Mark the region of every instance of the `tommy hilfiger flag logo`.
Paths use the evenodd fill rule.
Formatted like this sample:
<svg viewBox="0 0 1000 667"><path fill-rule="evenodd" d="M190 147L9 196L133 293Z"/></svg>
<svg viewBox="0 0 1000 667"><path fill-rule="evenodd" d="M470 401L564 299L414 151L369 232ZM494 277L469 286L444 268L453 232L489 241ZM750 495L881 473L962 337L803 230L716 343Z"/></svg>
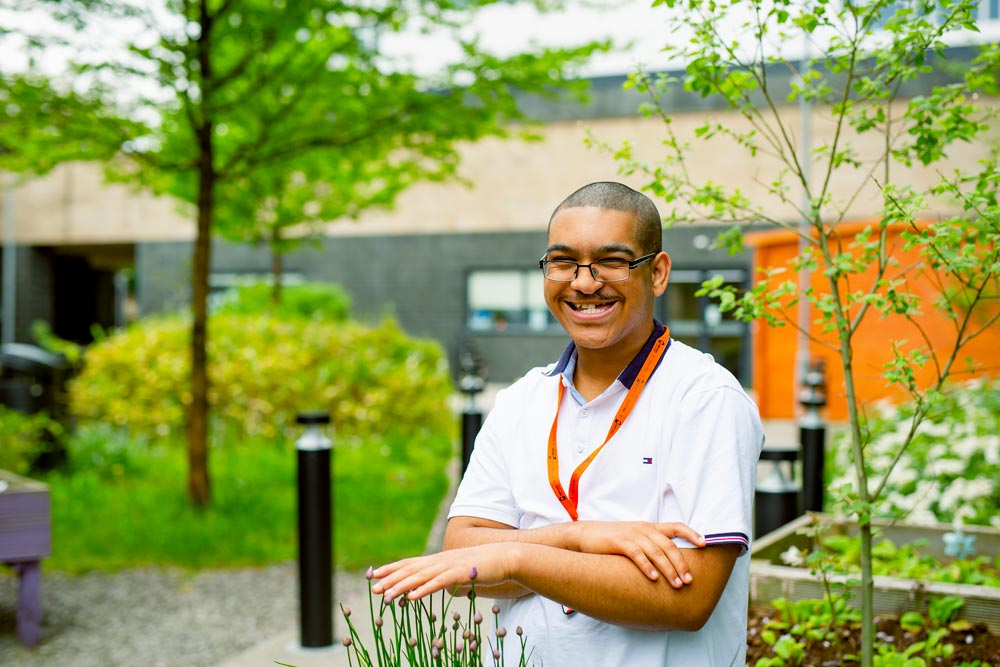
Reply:
<svg viewBox="0 0 1000 667"><path fill-rule="evenodd" d="M644 464L652 464L653 460L651 457L643 457L642 462Z"/></svg>

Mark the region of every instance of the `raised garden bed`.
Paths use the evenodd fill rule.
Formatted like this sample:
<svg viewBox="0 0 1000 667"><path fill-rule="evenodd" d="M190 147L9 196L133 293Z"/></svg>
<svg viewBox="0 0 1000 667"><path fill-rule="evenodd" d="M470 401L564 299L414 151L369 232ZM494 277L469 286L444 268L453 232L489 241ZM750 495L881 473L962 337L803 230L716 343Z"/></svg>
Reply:
<svg viewBox="0 0 1000 667"><path fill-rule="evenodd" d="M781 555L791 547L806 551L813 549L812 538L799 532L810 524L812 516L805 515L755 540L751 554L750 591L751 606L757 609L766 609L774 599L783 597L790 600L823 599L825 592L822 584L808 568L790 566L782 562ZM965 600L962 617L971 622L985 624L993 634L1000 635L1000 588L977 585L947 583L882 576L874 576L874 610L877 615L898 616L909 611L926 612L930 598L958 595ZM943 535L955 529L949 525L913 525L874 520L873 524L882 531L881 537L900 545L920 540L927 542L921 551L934 556L943 563L953 560L945 554ZM967 526L962 529L966 535L975 535L975 552L994 557L1000 552L1000 530L979 526ZM825 525L825 533L857 534L857 526L828 515L816 515ZM860 607L859 595L852 595L849 603ZM845 577L837 577L834 581L843 581Z"/></svg>

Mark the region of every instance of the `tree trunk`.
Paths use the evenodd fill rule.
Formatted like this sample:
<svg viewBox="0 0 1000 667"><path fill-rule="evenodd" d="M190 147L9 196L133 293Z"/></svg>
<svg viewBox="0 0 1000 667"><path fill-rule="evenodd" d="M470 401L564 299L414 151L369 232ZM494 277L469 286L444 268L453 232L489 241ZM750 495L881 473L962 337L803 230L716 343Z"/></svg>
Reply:
<svg viewBox="0 0 1000 667"><path fill-rule="evenodd" d="M211 229L213 204L214 175L211 164L212 155L211 136L207 138L207 151L201 131L199 134L202 162L199 171L198 215L192 275L191 393L191 402L188 412L188 495L193 504L198 507L207 507L211 502L207 444L208 434L207 315L208 279L211 260Z"/></svg>
<svg viewBox="0 0 1000 667"><path fill-rule="evenodd" d="M209 288L208 279L211 263L211 236L214 207L214 190L216 177L214 162L213 124L209 118L203 118L195 127L199 153L198 168L198 213L192 272L191 402L188 411L188 495L195 507L206 508L211 500L208 452L208 422L209 416L207 358L207 305ZM206 6L203 1L200 6L202 31L198 43L198 57L203 86L202 95L207 97L206 82L212 80L209 53L210 20Z"/></svg>
<svg viewBox="0 0 1000 667"><path fill-rule="evenodd" d="M271 248L271 273L272 283L271 302L275 307L281 303L282 293L283 261L283 255L278 249L278 243L281 239L279 234L276 230L272 239Z"/></svg>

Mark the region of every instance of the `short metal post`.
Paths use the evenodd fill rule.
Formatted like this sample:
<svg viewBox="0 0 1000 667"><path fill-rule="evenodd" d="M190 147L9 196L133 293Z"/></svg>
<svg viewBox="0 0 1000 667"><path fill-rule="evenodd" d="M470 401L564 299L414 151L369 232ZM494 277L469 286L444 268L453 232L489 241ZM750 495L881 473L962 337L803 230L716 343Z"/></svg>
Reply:
<svg viewBox="0 0 1000 667"><path fill-rule="evenodd" d="M797 518L800 514L800 490L795 481L795 462L798 457L798 447L765 447L760 456L760 475L755 489L754 512L754 535L759 537L775 530Z"/></svg>
<svg viewBox="0 0 1000 667"><path fill-rule="evenodd" d="M333 645L333 569L332 536L333 531L331 481L332 441L324 435L321 427L331 422L327 413L302 413L297 416L297 423L307 426L305 432L296 443L298 475L299 584L300 602L300 646L307 648L327 647Z"/></svg>
<svg viewBox="0 0 1000 667"><path fill-rule="evenodd" d="M476 438L481 428L482 422L482 414L474 409L468 409L462 413L462 469L463 475L469 465Z"/></svg>
<svg viewBox="0 0 1000 667"><path fill-rule="evenodd" d="M475 396L485 388L485 369L478 356L470 346L460 355L459 362L462 372L459 382L459 389L466 397L466 403L462 416L462 475L466 471L469 465L476 438L482 426L482 414L478 409Z"/></svg>
<svg viewBox="0 0 1000 667"><path fill-rule="evenodd" d="M826 426L818 410L826 405L824 362L819 361L810 368L803 380L805 385L800 393L799 400L806 410L799 422L803 481L802 491L803 497L803 511L822 512L824 502L824 481Z"/></svg>

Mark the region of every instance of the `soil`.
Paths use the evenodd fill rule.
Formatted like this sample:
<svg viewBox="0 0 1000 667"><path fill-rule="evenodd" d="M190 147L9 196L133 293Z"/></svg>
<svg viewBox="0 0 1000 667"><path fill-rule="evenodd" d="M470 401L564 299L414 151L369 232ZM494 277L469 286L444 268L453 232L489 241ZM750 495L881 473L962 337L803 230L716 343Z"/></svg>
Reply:
<svg viewBox="0 0 1000 667"><path fill-rule="evenodd" d="M986 666L1000 664L1000 636L990 633L984 624L975 624L969 629L951 633L940 642L953 644L954 651L951 657L936 659L927 663L935 667L956 667L978 660ZM850 660L841 660L840 655L859 655L861 638L860 628L842 630L840 653L835 645L811 640L807 642L802 667L854 667L860 663ZM770 646L761 640L760 633L768 619L767 611L751 609L749 618L747 638L748 642L747 665L753 667L759 658L775 656ZM906 647L926 638L925 632L914 634L903 630L895 619L876 618L876 632L877 642L890 643L901 653Z"/></svg>

